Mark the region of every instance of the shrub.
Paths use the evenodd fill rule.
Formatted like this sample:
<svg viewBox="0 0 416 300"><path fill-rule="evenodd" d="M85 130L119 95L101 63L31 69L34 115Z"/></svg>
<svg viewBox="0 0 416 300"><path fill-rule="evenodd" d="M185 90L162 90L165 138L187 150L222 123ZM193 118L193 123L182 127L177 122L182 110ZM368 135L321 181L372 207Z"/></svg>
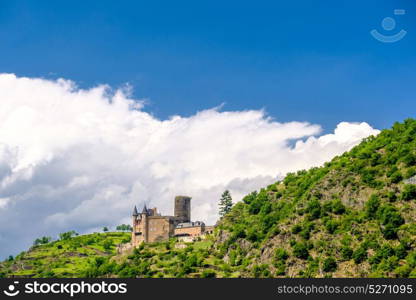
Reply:
<svg viewBox="0 0 416 300"><path fill-rule="evenodd" d="M332 205L332 212L336 214L342 214L346 211L345 207L341 201L340 199L335 199L337 200L333 200Z"/></svg>
<svg viewBox="0 0 416 300"><path fill-rule="evenodd" d="M379 196L372 194L369 199L365 204L365 211L368 218L374 218L376 215L376 213L380 205L380 201L378 197Z"/></svg>
<svg viewBox="0 0 416 300"><path fill-rule="evenodd" d="M388 224L382 229L382 233L385 239L396 239L397 237L397 233L398 229L393 225L392 224Z"/></svg>
<svg viewBox="0 0 416 300"><path fill-rule="evenodd" d="M309 239L310 233L313 229L315 225L314 223L309 222L305 222L303 228L304 229L300 232L300 236L305 239Z"/></svg>
<svg viewBox="0 0 416 300"><path fill-rule="evenodd" d="M408 154L404 157L403 157L402 161L409 167L415 165L416 163L416 156L414 154L410 153Z"/></svg>
<svg viewBox="0 0 416 300"><path fill-rule="evenodd" d="M308 228L306 228L300 232L300 235L303 239L308 240L310 237L310 229Z"/></svg>
<svg viewBox="0 0 416 300"><path fill-rule="evenodd" d="M365 260L367 257L367 251L364 247L360 247L353 253L352 258L353 258L355 263L358 264Z"/></svg>
<svg viewBox="0 0 416 300"><path fill-rule="evenodd" d="M403 178L402 174L398 171L395 172L391 175L390 180L393 183L399 183Z"/></svg>
<svg viewBox="0 0 416 300"><path fill-rule="evenodd" d="M68 240L72 238L72 237L78 235L78 233L74 232L76 231L72 231L74 230L70 231L59 234L60 240Z"/></svg>
<svg viewBox="0 0 416 300"><path fill-rule="evenodd" d="M409 277L410 272L411 274L412 268L410 266L406 265L404 265L397 267L394 271L395 275L399 278L405 278Z"/></svg>
<svg viewBox="0 0 416 300"><path fill-rule="evenodd" d="M397 238L397 232L400 226L405 222L403 218L397 210L396 208L390 205L385 205L381 207L380 207L378 211L377 212L377 217L378 219L384 227L381 230L383 234L383 236L387 239L393 239Z"/></svg>
<svg viewBox="0 0 416 300"><path fill-rule="evenodd" d="M111 250L112 246L113 248L113 244L112 240L108 239L106 239L102 244L102 245L104 249L104 250L108 251Z"/></svg>
<svg viewBox="0 0 416 300"><path fill-rule="evenodd" d="M395 192L391 191L387 192L386 196L390 203L391 202L395 202L397 200L397 196Z"/></svg>
<svg viewBox="0 0 416 300"><path fill-rule="evenodd" d="M324 272L334 272L336 270L337 266L336 260L332 257L328 257L323 261L323 265L322 268Z"/></svg>
<svg viewBox="0 0 416 300"><path fill-rule="evenodd" d="M257 196L257 192L255 191L251 193L243 198L242 200L245 204L249 204L255 200Z"/></svg>
<svg viewBox="0 0 416 300"><path fill-rule="evenodd" d="M297 224L293 226L291 231L292 231L293 234L295 234L299 233L302 229L301 225L299 224Z"/></svg>
<svg viewBox="0 0 416 300"><path fill-rule="evenodd" d="M306 244L304 243L295 243L295 245L293 247L293 255L298 258L303 259L307 259L309 256L308 248Z"/></svg>
<svg viewBox="0 0 416 300"><path fill-rule="evenodd" d="M257 194L257 195L251 202L249 205L248 209L250 214L255 215L259 213L262 207L268 200L266 192L263 190Z"/></svg>
<svg viewBox="0 0 416 300"><path fill-rule="evenodd" d="M120 242L123 244L125 244L131 242L131 237L129 234L129 236L125 238Z"/></svg>
<svg viewBox="0 0 416 300"><path fill-rule="evenodd" d="M400 259L404 259L407 255L408 248L405 244L401 243L400 245L395 248L395 255Z"/></svg>
<svg viewBox="0 0 416 300"><path fill-rule="evenodd" d="M204 270L201 274L201 278L214 278L216 277L216 273L215 271L210 269L208 269Z"/></svg>
<svg viewBox="0 0 416 300"><path fill-rule="evenodd" d="M280 261L275 264L276 271L275 274L277 276L281 276L285 275L286 271L286 264L282 261Z"/></svg>
<svg viewBox="0 0 416 300"><path fill-rule="evenodd" d="M403 189L402 193L401 194L401 199L406 201L411 200L412 200L416 199L416 185L408 184L406 184Z"/></svg>
<svg viewBox="0 0 416 300"><path fill-rule="evenodd" d="M330 234L334 233L337 228L338 228L339 224L336 220L335 220L330 219L325 222L325 227L329 234L330 232Z"/></svg>
<svg viewBox="0 0 416 300"><path fill-rule="evenodd" d="M405 178L410 178L414 176L415 174L416 176L416 168L414 167L410 167L412 168L408 168L405 173Z"/></svg>
<svg viewBox="0 0 416 300"><path fill-rule="evenodd" d="M247 233L247 239L252 242L256 242L260 240L260 236L259 231L254 228L250 228Z"/></svg>
<svg viewBox="0 0 416 300"><path fill-rule="evenodd" d="M383 259L387 259L390 257L395 255L394 249L387 244L379 248L375 253L369 260L371 264L379 264Z"/></svg>
<svg viewBox="0 0 416 300"><path fill-rule="evenodd" d="M277 260L286 261L284 260L288 259L289 255L288 255L287 251L281 248L277 248L275 251L275 257Z"/></svg>
<svg viewBox="0 0 416 300"><path fill-rule="evenodd" d="M246 236L245 229L243 225L239 224L238 224L233 227L233 231L232 235L230 239L232 242L230 243L232 243L239 238L245 238Z"/></svg>
<svg viewBox="0 0 416 300"><path fill-rule="evenodd" d="M319 218L321 215L321 206L318 200L316 199L312 199L314 200L309 201L307 209L309 213L310 219L313 220Z"/></svg>
<svg viewBox="0 0 416 300"><path fill-rule="evenodd" d="M353 251L350 247L346 246L343 246L341 249L341 257L345 260L349 260L351 259L353 255Z"/></svg>
<svg viewBox="0 0 416 300"><path fill-rule="evenodd" d="M270 273L269 268L267 264L263 264L259 265L254 265L253 270L252 268L253 275L255 278L266 277L270 277L271 274Z"/></svg>
<svg viewBox="0 0 416 300"><path fill-rule="evenodd" d="M33 245L36 246L50 243L52 239L53 238L49 237L44 236L44 237L39 238L34 241Z"/></svg>

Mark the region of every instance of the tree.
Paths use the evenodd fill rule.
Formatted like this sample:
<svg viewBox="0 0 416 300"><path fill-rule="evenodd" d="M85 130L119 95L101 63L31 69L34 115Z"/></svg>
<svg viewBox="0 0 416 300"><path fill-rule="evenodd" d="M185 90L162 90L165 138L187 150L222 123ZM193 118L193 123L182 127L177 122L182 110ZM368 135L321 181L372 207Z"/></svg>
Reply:
<svg viewBox="0 0 416 300"><path fill-rule="evenodd" d="M228 213L231 209L233 204L231 195L229 191L227 190L225 191L224 191L219 202L219 215L222 217Z"/></svg>
<svg viewBox="0 0 416 300"><path fill-rule="evenodd" d="M113 247L113 242L111 240L107 239L103 242L102 246L103 245L104 250L108 251L112 249L111 248Z"/></svg>
<svg viewBox="0 0 416 300"><path fill-rule="evenodd" d="M103 230L104 232L108 232L109 231L108 227L104 227Z"/></svg>
<svg viewBox="0 0 416 300"><path fill-rule="evenodd" d="M78 235L78 233L77 233L73 230L71 231L70 231L63 233L59 234L60 241L61 240L68 240L72 238L74 236Z"/></svg>
<svg viewBox="0 0 416 300"><path fill-rule="evenodd" d="M132 231L132 227L130 225L122 224L120 226L119 224L116 228L117 231Z"/></svg>
<svg viewBox="0 0 416 300"><path fill-rule="evenodd" d="M51 237L43 236L45 237L38 238L34 241L33 245L36 246L44 244L48 244L52 239Z"/></svg>

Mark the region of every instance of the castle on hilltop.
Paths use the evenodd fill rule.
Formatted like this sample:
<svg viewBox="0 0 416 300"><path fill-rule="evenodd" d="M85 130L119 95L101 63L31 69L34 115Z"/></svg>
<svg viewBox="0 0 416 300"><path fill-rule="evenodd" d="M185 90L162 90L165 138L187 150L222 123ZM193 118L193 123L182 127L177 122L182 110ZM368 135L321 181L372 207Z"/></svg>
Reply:
<svg viewBox="0 0 416 300"><path fill-rule="evenodd" d="M132 240L132 246L135 247L142 243L165 241L172 237L176 237L189 240L193 240L195 238L212 232L213 228L212 226L206 226L202 221L191 222L191 198L186 196L176 196L174 202L174 216L163 216L158 212L157 208L148 209L145 205L141 213L139 213L135 205L132 216L133 220Z"/></svg>

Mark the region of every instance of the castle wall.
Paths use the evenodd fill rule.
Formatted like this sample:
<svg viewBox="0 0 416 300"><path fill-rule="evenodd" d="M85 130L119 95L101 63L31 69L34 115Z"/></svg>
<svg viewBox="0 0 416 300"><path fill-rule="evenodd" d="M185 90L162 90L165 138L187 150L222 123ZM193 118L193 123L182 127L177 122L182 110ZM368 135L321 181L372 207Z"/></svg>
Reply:
<svg viewBox="0 0 416 300"><path fill-rule="evenodd" d="M149 217L148 220L148 240L145 242L153 242L164 241L168 240L170 236L174 233L174 225L172 220L168 217Z"/></svg>
<svg viewBox="0 0 416 300"><path fill-rule="evenodd" d="M205 233L212 234L214 231L215 227L213 226L205 226Z"/></svg>
<svg viewBox="0 0 416 300"><path fill-rule="evenodd" d="M198 236L204 233L204 227L202 226L192 226L194 227L190 227L176 228L174 234L177 235L185 235L194 236Z"/></svg>
<svg viewBox="0 0 416 300"><path fill-rule="evenodd" d="M151 242L166 241L170 237L174 235L175 222L171 217L159 216L146 216L142 215L142 218L136 222L133 228L132 237L132 245L137 246L144 241L146 243Z"/></svg>

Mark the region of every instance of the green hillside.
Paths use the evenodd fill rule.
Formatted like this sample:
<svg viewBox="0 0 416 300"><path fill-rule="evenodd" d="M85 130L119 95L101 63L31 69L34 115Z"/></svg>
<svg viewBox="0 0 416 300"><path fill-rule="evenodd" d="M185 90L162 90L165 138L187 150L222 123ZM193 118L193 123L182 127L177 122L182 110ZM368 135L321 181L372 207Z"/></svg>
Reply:
<svg viewBox="0 0 416 300"><path fill-rule="evenodd" d="M0 277L72 277L80 277L84 276L85 270L89 266L90 262L112 256L116 254L116 245L130 240L130 233L116 232L108 233L97 233L79 236L64 235L63 239L45 244L32 247L29 251L23 252L14 258L4 262L0 263Z"/></svg>
<svg viewBox="0 0 416 300"><path fill-rule="evenodd" d="M173 239L167 243L148 244L122 255L114 255L114 250L104 254L102 249L91 250L82 243L75 252L84 251L87 256L74 258L66 252L59 252L56 246L64 241L44 245L0 266L0 273L20 275L33 274L33 270L38 270L35 276L143 277L416 277L416 185L405 183L416 174L416 120L409 119L402 123L397 123L390 129L384 130L376 137L369 137L358 146L320 167L287 175L284 180L248 195L220 220L213 236L198 242L187 244L180 243ZM32 269L19 268L20 261L33 259ZM85 237L75 237L64 243L71 243ZM106 238L123 239L108 233ZM41 267L35 266L39 261Z"/></svg>
<svg viewBox="0 0 416 300"><path fill-rule="evenodd" d="M338 277L399 277L416 276L416 253L415 249L416 227L416 185L406 184L404 180L416 175L416 121L410 119L401 124L397 122L392 129L383 131L376 137L368 138L350 151L332 160L321 167L286 175L284 180L245 197L242 202L235 205L231 213L226 216L220 227L218 249L232 265L239 265L241 261L248 258L251 263L247 276L266 276L315 277L333 276Z"/></svg>

